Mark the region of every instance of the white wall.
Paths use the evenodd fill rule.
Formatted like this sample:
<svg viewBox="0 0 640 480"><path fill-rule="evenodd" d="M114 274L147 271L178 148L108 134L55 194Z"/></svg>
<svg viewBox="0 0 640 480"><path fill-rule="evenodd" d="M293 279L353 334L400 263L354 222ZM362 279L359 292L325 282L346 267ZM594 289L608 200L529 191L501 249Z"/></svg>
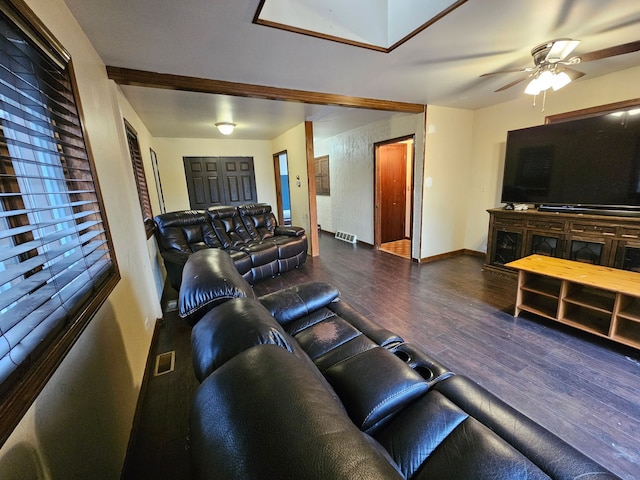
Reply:
<svg viewBox="0 0 640 480"><path fill-rule="evenodd" d="M253 157L258 201L276 206L275 181L271 145L270 141L251 140L168 138L156 137L153 141L156 152L162 186L167 212L190 209L183 159L186 156L214 156ZM153 179L152 175L146 178Z"/></svg>
<svg viewBox="0 0 640 480"><path fill-rule="evenodd" d="M547 95L545 112L541 108L541 99L539 98L537 107L532 107L532 97L524 94L515 100L475 111L473 122L473 137L470 175L473 180L467 194L465 248L480 251L486 251L488 225L489 217L485 210L500 206L500 197L506 137L507 131L520 128L543 124L546 116L640 97L640 66L617 73L590 79L585 77L556 92L552 92Z"/></svg>
<svg viewBox="0 0 640 480"><path fill-rule="evenodd" d="M72 55L84 116L84 124L92 149L122 279L76 343L15 430L0 450L0 478L7 480L34 478L77 478L110 479L119 478L127 446L133 418L156 318L160 316L159 300L153 280L150 257L135 188L130 180L130 160L118 139L122 120L104 65L62 0L27 0L26 2Z"/></svg>
<svg viewBox="0 0 640 480"><path fill-rule="evenodd" d="M434 106L427 106L425 165L423 184L424 188L423 199L422 244L421 255L422 259L464 248L466 213L467 204L466 199L470 188L475 188L475 179L472 186L470 172L472 145L473 111Z"/></svg>
<svg viewBox="0 0 640 480"><path fill-rule="evenodd" d="M116 103L114 110L115 118L123 119L118 130L120 147L124 156L130 160L124 168L128 171L127 182L127 187L130 191L137 188L124 125L125 118L133 128L137 134L147 185L153 216L160 214L160 203L151 161L150 148L153 148L153 138L147 128L124 95L120 88L113 81L109 81L112 95ZM164 286L165 271L155 238L154 235L147 240L151 272L155 287L157 297L161 299ZM140 208L140 218L142 222L142 209ZM157 312L159 318L162 312Z"/></svg>
<svg viewBox="0 0 640 480"><path fill-rule="evenodd" d="M292 225L301 227L310 232L309 202L306 148L306 142L305 125L302 123L293 128L272 140L271 145L271 159L274 154L287 150L291 205L291 215ZM275 200L271 203L274 209L277 204ZM272 183L274 183L274 177L272 172Z"/></svg>
<svg viewBox="0 0 640 480"><path fill-rule="evenodd" d="M420 210L423 140L423 114L400 115L387 120L376 122L315 143L314 148L314 156L330 155L330 167L331 197L318 196L318 221L323 229L334 232L338 230L356 234L358 239L369 244L374 244L374 144L380 142L415 134L415 149L414 230L413 235L418 239L420 220Z"/></svg>

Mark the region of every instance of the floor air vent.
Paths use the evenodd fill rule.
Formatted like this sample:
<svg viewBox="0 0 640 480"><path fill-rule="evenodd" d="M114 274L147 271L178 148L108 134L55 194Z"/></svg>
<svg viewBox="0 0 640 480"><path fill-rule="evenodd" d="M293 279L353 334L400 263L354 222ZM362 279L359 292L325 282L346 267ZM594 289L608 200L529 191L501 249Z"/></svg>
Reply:
<svg viewBox="0 0 640 480"><path fill-rule="evenodd" d="M168 352L157 355L156 359L154 372L154 376L157 376L172 372L175 366L175 351Z"/></svg>
<svg viewBox="0 0 640 480"><path fill-rule="evenodd" d="M336 231L335 238L343 241L355 244L356 242L356 235L354 234L344 232L340 231Z"/></svg>

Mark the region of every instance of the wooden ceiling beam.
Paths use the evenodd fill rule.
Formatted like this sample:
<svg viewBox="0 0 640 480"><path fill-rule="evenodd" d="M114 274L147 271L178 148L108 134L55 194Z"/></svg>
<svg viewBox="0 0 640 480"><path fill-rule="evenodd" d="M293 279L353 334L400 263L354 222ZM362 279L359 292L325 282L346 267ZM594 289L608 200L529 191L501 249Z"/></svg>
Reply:
<svg viewBox="0 0 640 480"><path fill-rule="evenodd" d="M419 104L358 97L257 85L170 74L145 71L111 66L106 66L108 77L120 85L125 85L225 95L323 105L329 105L376 110L412 113L424 113L425 105Z"/></svg>

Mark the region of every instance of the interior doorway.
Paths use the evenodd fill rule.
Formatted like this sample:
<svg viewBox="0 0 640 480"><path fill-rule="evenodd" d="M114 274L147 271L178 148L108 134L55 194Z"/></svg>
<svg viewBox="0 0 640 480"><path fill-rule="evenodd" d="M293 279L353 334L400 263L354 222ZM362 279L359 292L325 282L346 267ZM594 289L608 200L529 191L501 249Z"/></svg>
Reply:
<svg viewBox="0 0 640 480"><path fill-rule="evenodd" d="M411 259L413 180L414 152L414 136L408 136L374 144L375 183L374 192L375 215L374 222L374 244L376 248L406 258Z"/></svg>
<svg viewBox="0 0 640 480"><path fill-rule="evenodd" d="M288 159L286 150L273 155L274 163L275 180L277 201L278 217L279 222L283 225L291 225L291 210L290 191L288 169Z"/></svg>

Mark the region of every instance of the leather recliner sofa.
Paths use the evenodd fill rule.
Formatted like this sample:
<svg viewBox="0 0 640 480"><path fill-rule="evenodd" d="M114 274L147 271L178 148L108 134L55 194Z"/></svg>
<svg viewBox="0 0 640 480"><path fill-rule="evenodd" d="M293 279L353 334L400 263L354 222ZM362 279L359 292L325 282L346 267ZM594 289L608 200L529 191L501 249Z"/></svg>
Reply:
<svg viewBox="0 0 640 480"><path fill-rule="evenodd" d="M341 301L337 290L326 283L306 283L257 298L249 284L237 273L230 259L213 250L195 253L186 264L179 299L180 314L192 322L192 351L195 373L201 384L193 400L190 427L192 467L196 479L271 479L275 478L334 479L549 479L614 479L615 475L464 376L453 373L435 359L388 330L381 328Z"/></svg>
<svg viewBox="0 0 640 480"><path fill-rule="evenodd" d="M187 260L193 253L203 249L214 248L223 250L231 256L237 269L244 279L251 283L288 271L305 263L307 254L307 238L303 228L292 226L279 226L269 204L248 204L237 207L229 206L212 206L206 210L186 210L166 213L154 217L156 238L166 270L169 283L175 290L179 290L184 266Z"/></svg>

